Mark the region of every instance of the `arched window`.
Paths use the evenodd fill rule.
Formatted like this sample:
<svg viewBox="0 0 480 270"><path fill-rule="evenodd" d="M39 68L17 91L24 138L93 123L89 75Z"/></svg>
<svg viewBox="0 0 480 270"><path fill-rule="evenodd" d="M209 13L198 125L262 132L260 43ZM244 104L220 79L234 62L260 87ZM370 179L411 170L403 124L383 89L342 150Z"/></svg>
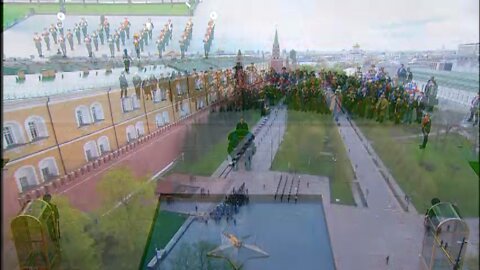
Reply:
<svg viewBox="0 0 480 270"><path fill-rule="evenodd" d="M163 114L158 113L155 118L157 128L158 127L160 127L164 125L164 121L162 115Z"/></svg>
<svg viewBox="0 0 480 270"><path fill-rule="evenodd" d="M201 90L204 88L204 83L203 78L199 75L195 80L195 89L200 91Z"/></svg>
<svg viewBox="0 0 480 270"><path fill-rule="evenodd" d="M29 140L30 141L34 141L43 138L48 137L48 134L45 122L43 118L39 116L31 116L26 119L25 124L25 129L26 129Z"/></svg>
<svg viewBox="0 0 480 270"><path fill-rule="evenodd" d="M133 94L131 97L132 102L133 106L133 109L139 109L140 107L140 103L138 98L137 98L136 94Z"/></svg>
<svg viewBox="0 0 480 270"><path fill-rule="evenodd" d="M204 98L200 97L201 98L197 98L196 103L196 109L199 110L197 109L202 109L204 106Z"/></svg>
<svg viewBox="0 0 480 270"><path fill-rule="evenodd" d="M138 137L143 136L145 134L144 130L144 126L143 121L140 121L135 124L135 128L137 132Z"/></svg>
<svg viewBox="0 0 480 270"><path fill-rule="evenodd" d="M136 131L135 132L135 127L133 125L129 125L126 129L127 135L127 142L131 142L131 141L136 139L138 137Z"/></svg>
<svg viewBox="0 0 480 270"><path fill-rule="evenodd" d="M164 124L166 124L170 123L169 119L169 115L168 111L164 111L162 114L163 114L163 120Z"/></svg>
<svg viewBox="0 0 480 270"><path fill-rule="evenodd" d="M90 115L90 113L88 107L84 105L80 105L82 106L78 106L75 110L76 115L77 123L79 127L91 124L92 122Z"/></svg>
<svg viewBox="0 0 480 270"><path fill-rule="evenodd" d="M97 145L98 143L100 155L102 155L109 152L110 150L109 140L107 136L101 136L97 141Z"/></svg>
<svg viewBox="0 0 480 270"><path fill-rule="evenodd" d="M24 166L18 169L14 174L18 188L20 192L25 192L32 189L34 187L39 184L35 170L33 166L29 165L28 166Z"/></svg>
<svg viewBox="0 0 480 270"><path fill-rule="evenodd" d="M180 96L181 94L182 96L182 91L181 87L180 82L177 82L176 87L177 94Z"/></svg>
<svg viewBox="0 0 480 270"><path fill-rule="evenodd" d="M6 149L20 145L25 143L25 139L21 125L14 121L8 121L3 124L3 148Z"/></svg>
<svg viewBox="0 0 480 270"><path fill-rule="evenodd" d="M83 149L84 148L85 157L88 163L89 162L95 160L98 156L97 145L95 141L89 141L84 145Z"/></svg>
<svg viewBox="0 0 480 270"><path fill-rule="evenodd" d="M54 157L49 157L41 160L38 165L40 170L43 181L46 182L52 180L57 176L59 175L59 173L57 165Z"/></svg>
<svg viewBox="0 0 480 270"><path fill-rule="evenodd" d="M94 102L90 107L92 118L94 122L98 122L104 120L104 114L102 105L98 102Z"/></svg>
<svg viewBox="0 0 480 270"><path fill-rule="evenodd" d="M159 91L161 96L161 100L163 101L167 100L167 90L163 88L160 88Z"/></svg>
<svg viewBox="0 0 480 270"><path fill-rule="evenodd" d="M180 113L182 117L188 115L189 113L189 106L188 102L190 101L187 100L183 100L181 103L181 113Z"/></svg>
<svg viewBox="0 0 480 270"><path fill-rule="evenodd" d="M122 98L121 101L122 109L124 113L129 112L133 110L133 98Z"/></svg>
<svg viewBox="0 0 480 270"><path fill-rule="evenodd" d="M161 95L160 91L156 90L158 91L154 91L153 94L153 102L156 103L160 102L161 100Z"/></svg>

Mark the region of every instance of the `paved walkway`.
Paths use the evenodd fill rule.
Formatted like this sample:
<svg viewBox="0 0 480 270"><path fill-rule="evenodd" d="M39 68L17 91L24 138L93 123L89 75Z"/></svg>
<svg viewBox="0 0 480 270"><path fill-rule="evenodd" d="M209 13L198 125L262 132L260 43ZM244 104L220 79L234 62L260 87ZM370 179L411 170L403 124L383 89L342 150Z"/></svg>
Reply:
<svg viewBox="0 0 480 270"><path fill-rule="evenodd" d="M257 172L270 170L270 168L276 153L278 150L284 135L286 128L287 110L283 106L279 108L272 111L267 122L260 132L256 136L255 141L257 148L256 154L254 156L252 162L252 170Z"/></svg>

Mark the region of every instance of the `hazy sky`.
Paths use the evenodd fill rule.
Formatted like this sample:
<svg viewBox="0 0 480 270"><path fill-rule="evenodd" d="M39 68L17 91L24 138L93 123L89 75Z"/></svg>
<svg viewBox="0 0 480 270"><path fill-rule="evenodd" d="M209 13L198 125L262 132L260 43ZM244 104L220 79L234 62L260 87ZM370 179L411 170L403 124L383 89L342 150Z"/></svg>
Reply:
<svg viewBox="0 0 480 270"><path fill-rule="evenodd" d="M479 42L479 0L403 0L399 1L383 0L227 0L205 0L198 6L197 15L205 14L215 10L218 14L217 29L227 37L234 38L239 46L249 47L254 46L270 50L275 28L278 27L281 49L286 48L325 50L334 50L349 49L356 41L366 50L412 50L439 49L443 46L448 49L456 49L459 43ZM222 38L220 33L217 37Z"/></svg>

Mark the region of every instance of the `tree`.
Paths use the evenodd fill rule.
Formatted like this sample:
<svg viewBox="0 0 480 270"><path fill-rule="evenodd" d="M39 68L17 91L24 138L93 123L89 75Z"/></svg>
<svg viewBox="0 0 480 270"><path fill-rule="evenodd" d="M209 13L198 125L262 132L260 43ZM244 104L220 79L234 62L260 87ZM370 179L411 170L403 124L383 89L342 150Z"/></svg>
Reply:
<svg viewBox="0 0 480 270"><path fill-rule="evenodd" d="M56 204L59 211L60 216L59 220L60 224L60 229L61 265L63 269L101 269L101 264L95 244L95 241L90 234L86 231L86 227L92 222L84 213L72 206L66 197L58 196L60 197L54 197L53 203Z"/></svg>
<svg viewBox="0 0 480 270"><path fill-rule="evenodd" d="M152 220L156 207L157 200L154 193L154 185L145 184L145 179L136 179L131 171L126 168L120 168L107 173L102 181L98 184L97 189L102 196L105 205L110 208L103 209L103 213L98 220L98 229L97 233L100 242L104 242L103 259L104 269L133 269L137 268L147 241L148 234Z"/></svg>

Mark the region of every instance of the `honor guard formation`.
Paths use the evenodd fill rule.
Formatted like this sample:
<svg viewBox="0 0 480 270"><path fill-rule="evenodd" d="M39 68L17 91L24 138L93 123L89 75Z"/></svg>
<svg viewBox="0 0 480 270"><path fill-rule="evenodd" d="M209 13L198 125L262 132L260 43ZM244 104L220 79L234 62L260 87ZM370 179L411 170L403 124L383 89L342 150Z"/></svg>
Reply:
<svg viewBox="0 0 480 270"><path fill-rule="evenodd" d="M130 40L131 28L131 24L126 16L117 28L112 29L108 18L102 15L97 28L93 29L89 33L88 23L85 18L81 18L80 22L74 24L74 27L65 31L62 20L58 20L56 24L51 24L49 28L45 28L41 33L35 32L33 40L39 57L44 58L42 43L44 41L47 51L51 51L50 36L57 50L57 55L67 56L65 41L67 41L70 51L74 51L77 46L85 45L86 53L90 58L94 57L96 52L104 45L108 45L110 57L113 58L126 47L127 41ZM155 43L160 59L172 39L173 25L172 21L169 19L160 30L160 32L154 43L153 39L155 26L152 19L148 18L146 22L136 31L132 35L135 54L137 59L139 59L145 48ZM193 23L191 19L187 22L179 41L179 49L182 60L191 43L193 30ZM205 57L207 57L213 40L214 24L214 20L210 19L204 41Z"/></svg>

